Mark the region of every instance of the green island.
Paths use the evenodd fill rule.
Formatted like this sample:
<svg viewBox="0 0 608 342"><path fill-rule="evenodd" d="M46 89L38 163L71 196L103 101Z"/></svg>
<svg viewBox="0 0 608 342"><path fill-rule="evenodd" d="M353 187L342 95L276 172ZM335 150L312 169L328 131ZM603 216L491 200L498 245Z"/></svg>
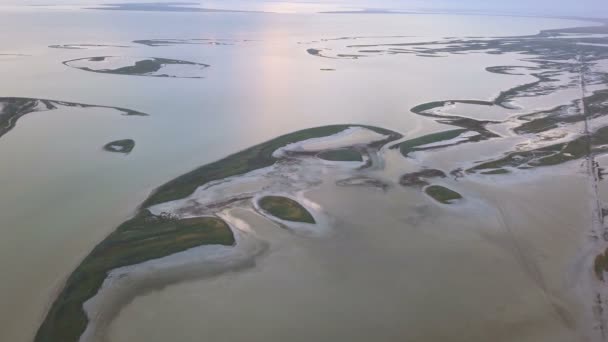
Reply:
<svg viewBox="0 0 608 342"><path fill-rule="evenodd" d="M22 117L30 113L55 110L61 107L71 107L87 109L88 108L106 108L116 110L127 116L147 116L147 114L133 110L124 108L116 107L93 105L44 99L32 98L10 97L0 97L0 137L12 130L16 126L16 122Z"/></svg>
<svg viewBox="0 0 608 342"><path fill-rule="evenodd" d="M265 196L259 200L259 204L262 209L274 216L283 220L298 222L309 223L313 224L316 223L313 217L308 210L307 210L300 204L296 201L286 197L278 196Z"/></svg>
<svg viewBox="0 0 608 342"><path fill-rule="evenodd" d="M166 65L187 65L195 67L204 68L210 67L208 64L198 63L187 61L155 57L138 60L133 63L135 64L113 69L98 69L94 68L95 62L101 62L110 59L117 59L122 57L108 56L95 57L81 58L64 61L63 64L67 66L86 71L100 73L126 75L140 76L163 77L201 78L198 76L190 76L186 77L164 74L154 74L160 71ZM81 66L76 64L80 62L93 62L88 66Z"/></svg>
<svg viewBox="0 0 608 342"><path fill-rule="evenodd" d="M486 175L497 175L506 174L510 173L510 171L506 169L500 168L502 169L498 169L481 172L481 174Z"/></svg>
<svg viewBox="0 0 608 342"><path fill-rule="evenodd" d="M437 169L425 169L420 171L416 172L409 173L404 175L400 178L400 184L407 187L416 186L422 187L423 186L429 185L427 180L433 178L445 178L446 174L442 171Z"/></svg>
<svg viewBox="0 0 608 342"><path fill-rule="evenodd" d="M348 161L358 162L362 162L363 160L361 153L353 149L337 149L335 150L329 150L321 152L317 156L321 159L329 161L347 162Z"/></svg>
<svg viewBox="0 0 608 342"><path fill-rule="evenodd" d="M112 73L121 74L136 75L140 75L158 71L162 68L163 64L159 60L155 59L153 60L146 60L136 61L134 65L130 66L123 67L111 70Z"/></svg>
<svg viewBox="0 0 608 342"><path fill-rule="evenodd" d="M64 287L53 303L35 337L35 342L77 342L88 324L88 319L82 305L97 293L110 271L117 268L136 264L177 253L194 247L213 244L231 246L236 242L230 228L224 221L216 217L206 217L182 219L168 215L153 215L147 208L153 205L184 198L191 194L200 186L212 181L242 174L272 165L279 160L272 155L274 151L286 145L304 140L329 136L339 133L350 127L364 127L388 137L382 141L375 142L369 145L379 147L401 138L401 134L377 127L347 124L317 127L290 133L257 145L191 171L161 186L144 201L133 218L125 222L93 249L68 278ZM280 198L273 201L275 207L268 212L283 216L281 210L287 210L289 217L308 222L315 222L309 212L296 210L301 204L293 204Z"/></svg>
<svg viewBox="0 0 608 342"><path fill-rule="evenodd" d="M135 141L131 139L122 139L124 140L119 140L108 143L103 147L104 150L110 152L129 154L134 148L135 146Z"/></svg>
<svg viewBox="0 0 608 342"><path fill-rule="evenodd" d="M453 139L457 137L468 130L465 129L453 129L455 130L450 130L426 135L416 138L405 141L399 144L400 152L401 150L402 155L407 157L409 153L421 150L421 149L417 147L425 145L443 141Z"/></svg>
<svg viewBox="0 0 608 342"><path fill-rule="evenodd" d="M457 200L462 199L462 196L458 193L445 187L437 185L430 185L424 189L425 193L437 201L444 204L449 204L453 203L453 201Z"/></svg>

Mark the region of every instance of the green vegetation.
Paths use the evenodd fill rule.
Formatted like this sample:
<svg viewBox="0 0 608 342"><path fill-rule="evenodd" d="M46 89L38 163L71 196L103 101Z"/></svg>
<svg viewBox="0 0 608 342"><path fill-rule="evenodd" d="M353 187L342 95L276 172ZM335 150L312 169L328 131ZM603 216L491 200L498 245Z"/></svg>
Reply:
<svg viewBox="0 0 608 342"><path fill-rule="evenodd" d="M89 108L110 108L119 111L128 116L147 116L147 114L132 110L118 107L100 106L60 101L34 98L4 97L0 97L0 137L7 133L15 127L17 120L23 116L34 112L47 111L58 109L61 106L66 107Z"/></svg>
<svg viewBox="0 0 608 342"><path fill-rule="evenodd" d="M131 152L135 146L135 141L131 139L122 139L124 140L119 140L108 143L104 145L103 149L109 152L114 152L123 153L127 154Z"/></svg>
<svg viewBox="0 0 608 342"><path fill-rule="evenodd" d="M75 59L62 62L64 65L87 71L101 73L126 75L164 77L178 77L165 74L153 74L161 70L166 65L185 65L196 66L204 68L209 67L209 65L205 64L173 59L159 58L149 58L136 61L133 65L112 69L95 69L93 63L92 67L84 66L72 66L73 62L83 61L84 60L90 62L98 62L113 58L118 58L120 57L104 56L94 57ZM199 76L191 76L190 78L199 78Z"/></svg>
<svg viewBox="0 0 608 342"><path fill-rule="evenodd" d="M581 115L579 110L580 104L580 100L575 100L568 104L558 106L554 108L525 115L519 117L519 119L528 121L513 129L516 134L534 133L538 133L557 128L562 125L577 123L585 120L585 116ZM605 115L606 111L606 102L608 99L608 90L598 90L589 95L584 98L585 113L587 118L594 118Z"/></svg>
<svg viewBox="0 0 608 342"><path fill-rule="evenodd" d="M608 271L608 249L606 249L604 253L601 253L595 257L594 262L594 270L597 277L600 281L604 281L604 277L603 273Z"/></svg>
<svg viewBox="0 0 608 342"><path fill-rule="evenodd" d="M510 173L510 171L506 169L504 169L500 168L502 169L497 169L481 172L481 174L488 175L495 175L506 174Z"/></svg>
<svg viewBox="0 0 608 342"><path fill-rule="evenodd" d="M119 74L136 75L140 75L155 72L161 69L163 65L162 63L155 59L151 60L144 60L138 61L133 65L110 70L113 73Z"/></svg>
<svg viewBox="0 0 608 342"><path fill-rule="evenodd" d="M347 161L362 162L363 158L360 152L352 149L338 149L336 150L330 150L321 152L317 156L322 159L330 161L342 161L346 162Z"/></svg>
<svg viewBox="0 0 608 342"><path fill-rule="evenodd" d="M262 209L274 216L283 220L315 224L315 221L312 215L301 205L297 202L289 198L280 196L267 196L260 199L259 204Z"/></svg>
<svg viewBox="0 0 608 342"><path fill-rule="evenodd" d="M425 188L424 192L437 201L444 204L450 204L456 200L462 199L462 196L458 193L445 187L436 185L432 185Z"/></svg>
<svg viewBox="0 0 608 342"><path fill-rule="evenodd" d="M37 101L25 98L2 98L0 101L0 137L15 127L17 119L26 114L36 111Z"/></svg>
<svg viewBox="0 0 608 342"><path fill-rule="evenodd" d="M608 143L608 127L603 127L589 137L585 136L581 136L569 142L556 144L540 148L527 151L509 153L504 157L496 160L484 162L466 171L473 172L481 170L486 170L501 169L505 167L517 167L521 169L535 167L551 166L582 158L588 155L591 151L591 147L596 146L604 145ZM483 172L487 174L488 170Z"/></svg>
<svg viewBox="0 0 608 342"><path fill-rule="evenodd" d="M109 272L114 269L166 256L198 246L213 244L231 246L235 241L232 232L226 223L219 218L209 217L179 219L166 215L158 216L152 215L148 210L143 210L135 217L122 224L90 253L69 277L63 290L56 299L36 335L35 342L76 342L85 330L88 321L82 304L96 294Z"/></svg>
<svg viewBox="0 0 608 342"><path fill-rule="evenodd" d="M584 117L578 113L574 115L568 115L568 109L577 107L576 104L564 105L548 110L521 116L517 119L526 120L526 122L513 129L515 133L520 134L538 133L557 128L560 124L573 123L579 122L584 120Z"/></svg>
<svg viewBox="0 0 608 342"><path fill-rule="evenodd" d="M426 179L435 178L444 178L447 176L443 171L435 169L426 169L416 172L409 173L404 175L400 178L400 184L404 186L417 186L421 187L429 184Z"/></svg>
<svg viewBox="0 0 608 342"><path fill-rule="evenodd" d="M467 131L466 129L456 129L430 134L421 137L408 140L403 142L399 144L401 153L407 157L409 153L413 152L418 150L417 147L446 140L454 139L463 133Z"/></svg>
<svg viewBox="0 0 608 342"><path fill-rule="evenodd" d="M239 175L274 164L278 160L271 155L278 149L291 143L309 139L323 137L336 134L350 127L363 127L384 135L390 136L386 140L378 143L383 145L389 142L401 138L400 134L387 130L371 126L351 125L332 125L307 129L284 135L234 154L215 162L205 165L179 177L161 186L143 203L143 207L178 199L183 198L193 193L196 188L209 182L233 176Z"/></svg>
<svg viewBox="0 0 608 342"><path fill-rule="evenodd" d="M234 154L219 161L206 165L173 180L158 188L142 205L136 216L122 224L89 254L69 277L62 291L56 299L36 335L35 342L76 342L84 331L88 322L82 304L95 295L111 270L121 267L136 264L177 253L197 246L215 244L230 246L235 243L234 237L228 225L219 218L207 217L180 219L167 215L153 215L146 208L152 205L186 197L198 187L208 182L240 174L271 165L277 161L271 154L278 149L288 144L308 139L333 135L355 125L335 125L308 129L285 135ZM297 202L284 197L270 196L262 199L260 205L271 214L286 220L314 223L314 219L310 213ZM388 136L384 141L376 144L384 144L401 138L400 134L379 128L367 126L360 126Z"/></svg>

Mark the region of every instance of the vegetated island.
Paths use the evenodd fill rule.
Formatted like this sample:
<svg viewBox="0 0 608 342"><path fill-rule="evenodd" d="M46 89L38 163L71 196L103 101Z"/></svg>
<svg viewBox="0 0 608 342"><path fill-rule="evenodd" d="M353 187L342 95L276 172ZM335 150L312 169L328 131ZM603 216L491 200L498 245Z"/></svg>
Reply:
<svg viewBox="0 0 608 342"><path fill-rule="evenodd" d="M99 73L125 75L138 76L161 77L186 78L202 78L201 72L211 65L181 60L154 57L144 58L123 57L115 56L100 56L98 57L91 57L74 59L62 62L65 65L74 68L86 71ZM165 70L167 66L171 66L172 71L166 72ZM117 67L113 67L117 64L122 64L125 66ZM179 66L181 70L176 70L175 66Z"/></svg>
<svg viewBox="0 0 608 342"><path fill-rule="evenodd" d="M400 183L402 186L411 187L416 186L421 187L429 185L428 180L434 178L445 178L446 174L442 171L437 169L425 169L420 171L416 172L409 173L404 175L400 178Z"/></svg>
<svg viewBox="0 0 608 342"><path fill-rule="evenodd" d="M435 200L443 204L451 204L457 200L462 199L462 196L458 193L452 190L442 186L436 185L431 185L424 189L425 193L431 197Z"/></svg>
<svg viewBox="0 0 608 342"><path fill-rule="evenodd" d="M280 219L290 221L315 224L315 220L309 211L296 201L286 197L280 196L266 196L259 199L259 204L262 209L272 215Z"/></svg>
<svg viewBox="0 0 608 342"><path fill-rule="evenodd" d="M89 108L106 108L115 110L127 116L147 116L147 114L137 111L129 109L117 107L94 105L45 99L13 97L0 97L0 137L7 133L15 127L18 119L26 115L34 112L49 111L58 109L62 107L74 107L86 109Z"/></svg>
<svg viewBox="0 0 608 342"><path fill-rule="evenodd" d="M363 162L363 157L360 152L353 149L338 149L334 150L329 150L321 152L316 156L324 160L331 161L345 162L346 161L359 162Z"/></svg>
<svg viewBox="0 0 608 342"><path fill-rule="evenodd" d="M217 216L209 216L183 219L167 214L153 215L148 208L154 205L184 198L192 194L197 188L210 182L247 173L251 171L270 166L282 158L291 158L289 153L279 157L272 155L276 150L290 144L310 139L325 137L339 133L351 127L362 127L386 136L384 140L375 142L373 146L383 146L402 137L399 133L376 127L357 125L334 125L307 129L284 135L252 147L196 169L177 178L157 188L142 204L133 218L125 222L93 249L68 278L63 288L49 310L35 337L35 342L77 342L89 323L83 304L97 293L110 271L120 267L138 264L148 260L165 257L192 248L204 245L219 245L230 246L235 243L234 235L227 223ZM313 223L314 219L310 213L295 201L280 196L268 196L261 204L267 208L270 213L280 218Z"/></svg>
<svg viewBox="0 0 608 342"><path fill-rule="evenodd" d="M134 149L135 145L135 141L131 139L121 139L123 140L118 140L107 143L103 148L106 151L111 152L128 154L129 153Z"/></svg>

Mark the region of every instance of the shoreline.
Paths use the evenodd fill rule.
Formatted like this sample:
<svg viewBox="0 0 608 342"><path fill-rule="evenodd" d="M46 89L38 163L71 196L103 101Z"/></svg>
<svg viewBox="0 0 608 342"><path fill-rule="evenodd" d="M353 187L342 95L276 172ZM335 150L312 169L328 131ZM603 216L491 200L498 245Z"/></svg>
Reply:
<svg viewBox="0 0 608 342"><path fill-rule="evenodd" d="M236 241L234 246L208 245L203 245L186 250L161 258L149 260L141 263L114 269L108 275L96 295L88 300L83 304L89 320L87 327L79 339L80 342L89 342L102 341L107 327L118 314L122 308L139 295L180 282L216 276L228 272L253 267L257 258L265 254L268 249L267 243L256 238L247 223L227 213L219 216L227 222L233 233Z"/></svg>

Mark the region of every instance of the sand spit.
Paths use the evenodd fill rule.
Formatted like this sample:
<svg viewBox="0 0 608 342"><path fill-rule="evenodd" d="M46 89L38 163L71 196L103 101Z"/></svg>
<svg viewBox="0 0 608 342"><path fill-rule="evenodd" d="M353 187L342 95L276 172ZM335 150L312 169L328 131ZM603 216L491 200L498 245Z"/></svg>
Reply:
<svg viewBox="0 0 608 342"><path fill-rule="evenodd" d="M304 140L295 143L289 144L277 150L273 154L273 156L278 158L284 156L289 152L302 153L342 148L361 145L368 145L374 142L381 141L389 137L364 127L349 127L340 133L325 137Z"/></svg>

